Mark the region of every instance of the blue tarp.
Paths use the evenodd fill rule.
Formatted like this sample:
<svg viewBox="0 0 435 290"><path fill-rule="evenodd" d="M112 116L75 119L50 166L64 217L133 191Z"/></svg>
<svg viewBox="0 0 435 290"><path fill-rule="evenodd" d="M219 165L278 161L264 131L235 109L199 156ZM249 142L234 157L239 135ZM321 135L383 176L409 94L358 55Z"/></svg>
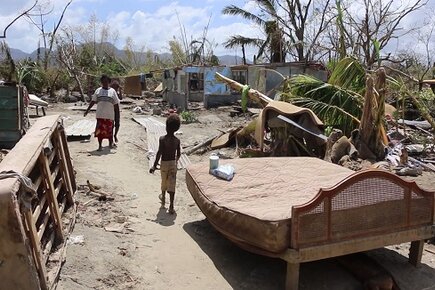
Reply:
<svg viewBox="0 0 435 290"><path fill-rule="evenodd" d="M207 95L230 95L230 90L227 86L227 85L221 82L218 82L215 77L215 73L218 72L223 75L227 77L231 78L232 75L231 70L229 67L206 67L208 68L204 68L204 94Z"/></svg>

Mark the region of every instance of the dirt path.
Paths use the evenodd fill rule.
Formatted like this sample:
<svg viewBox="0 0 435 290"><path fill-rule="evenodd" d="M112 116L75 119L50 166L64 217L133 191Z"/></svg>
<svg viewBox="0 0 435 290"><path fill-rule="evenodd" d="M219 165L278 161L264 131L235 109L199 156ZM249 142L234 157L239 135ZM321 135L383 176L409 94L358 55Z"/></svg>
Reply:
<svg viewBox="0 0 435 290"><path fill-rule="evenodd" d="M285 263L279 260L271 259L251 254L241 250L226 240L212 228L198 209L186 189L184 179L184 171L179 171L176 198L177 215L171 216L159 208L158 194L160 181L159 174L151 175L147 173L148 165L145 152L128 141L132 141L141 146L146 147L146 133L142 127L130 120L131 115L127 112L123 117L119 148L111 151L107 150L100 154L94 150L98 147L94 138L89 143L73 142L69 143L77 175L77 184L84 185L88 179L94 184L101 185L103 191L110 193L115 197L115 201L105 202L94 201L84 206L92 197L85 195L83 190L78 191L79 215L72 237L84 236L84 244L69 244L67 258L61 273L58 289L62 290L79 289L284 289ZM301 269L301 289L360 289L361 285L333 261L327 260L318 262L304 264ZM383 249L371 253L374 257L390 267L395 275L402 277L403 285L412 285L411 289L435 289L435 270L427 265L416 271L406 262L406 258L388 249ZM191 128L187 126L182 128L185 141L193 130L202 133L206 128ZM425 252L424 262L435 267L435 255ZM68 112L69 118L64 121L68 124L82 117L77 113ZM124 228L121 233L105 231L105 228ZM406 251L406 245L395 248L396 251ZM408 271L414 275L418 279L409 279Z"/></svg>

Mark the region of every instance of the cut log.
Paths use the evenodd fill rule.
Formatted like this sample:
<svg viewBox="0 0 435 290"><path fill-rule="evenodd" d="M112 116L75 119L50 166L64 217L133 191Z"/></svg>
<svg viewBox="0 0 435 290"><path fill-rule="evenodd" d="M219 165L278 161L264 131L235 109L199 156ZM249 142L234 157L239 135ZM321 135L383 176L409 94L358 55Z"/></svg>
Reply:
<svg viewBox="0 0 435 290"><path fill-rule="evenodd" d="M248 93L249 97L254 101L260 104L264 107L265 106L270 102L273 101L272 99L258 91L253 89L250 89ZM232 89L239 91L242 91L244 85L239 83L238 82L226 77L221 74L217 72L215 74L217 80L224 82L229 85Z"/></svg>

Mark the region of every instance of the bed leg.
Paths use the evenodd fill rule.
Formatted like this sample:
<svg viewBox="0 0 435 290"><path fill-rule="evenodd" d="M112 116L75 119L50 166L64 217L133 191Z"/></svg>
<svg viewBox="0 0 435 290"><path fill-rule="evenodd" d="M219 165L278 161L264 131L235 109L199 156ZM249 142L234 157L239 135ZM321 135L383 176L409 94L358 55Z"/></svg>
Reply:
<svg viewBox="0 0 435 290"><path fill-rule="evenodd" d="M417 267L420 265L422 257L424 245L424 240L418 240L420 241L415 241L411 242L410 250L409 255L409 262L416 267Z"/></svg>
<svg viewBox="0 0 435 290"><path fill-rule="evenodd" d="M286 287L285 289L288 290L298 290L299 286L299 275L300 263L292 263L288 262L287 265Z"/></svg>

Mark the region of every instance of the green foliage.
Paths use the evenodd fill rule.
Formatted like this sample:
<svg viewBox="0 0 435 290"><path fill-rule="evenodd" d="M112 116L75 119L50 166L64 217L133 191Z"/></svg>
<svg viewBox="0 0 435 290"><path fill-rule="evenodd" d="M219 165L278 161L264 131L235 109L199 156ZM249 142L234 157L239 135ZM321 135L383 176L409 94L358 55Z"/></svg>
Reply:
<svg viewBox="0 0 435 290"><path fill-rule="evenodd" d="M241 99L241 104L243 112L246 112L247 110L248 101L249 97L249 93L250 87L247 85L245 85L242 90Z"/></svg>
<svg viewBox="0 0 435 290"><path fill-rule="evenodd" d="M377 39L373 39L375 40L372 40L374 48L375 53L375 57L379 64L380 66L380 53L381 47L380 43Z"/></svg>
<svg viewBox="0 0 435 290"><path fill-rule="evenodd" d="M216 55L212 55L210 58L210 64L213 66L219 66L220 62L218 57Z"/></svg>
<svg viewBox="0 0 435 290"><path fill-rule="evenodd" d="M169 41L169 46L172 57L172 62L173 60L174 65L178 66L179 65L183 65L188 63L187 55L182 47L182 45L179 41L174 38L174 39Z"/></svg>
<svg viewBox="0 0 435 290"><path fill-rule="evenodd" d="M224 44L227 48L232 48L237 46L241 46L243 50L245 46L253 46L258 47L256 58L260 59L264 56L269 57L271 62L284 62L287 51L284 47L286 41L280 24L277 18L279 5L276 1L266 0L256 0L252 2L257 4L262 12L258 14L253 13L235 5L226 6L222 11L222 13L228 15L239 16L260 26L265 37L265 39L254 38L250 38L239 35L230 36Z"/></svg>
<svg viewBox="0 0 435 290"><path fill-rule="evenodd" d="M347 57L336 63L332 71L332 73L328 81L329 84L334 85L340 87L344 89L349 89L360 93L364 91L365 85L365 70L361 64L355 59Z"/></svg>
<svg viewBox="0 0 435 290"><path fill-rule="evenodd" d="M336 64L329 81L326 83L311 76L303 75L297 75L285 81L282 87L282 99L296 105L309 108L328 126L332 126L340 129L347 134L359 126L359 119L362 114L365 72L361 65L355 60L349 58L345 58Z"/></svg>
<svg viewBox="0 0 435 290"><path fill-rule="evenodd" d="M45 75L41 69L35 61L25 60L18 63L17 68L17 79L18 83L26 86L29 92L42 92L45 84Z"/></svg>
<svg viewBox="0 0 435 290"><path fill-rule="evenodd" d="M193 123L197 121L197 119L194 113L189 111L183 111L181 114L181 116L184 122L187 123Z"/></svg>

